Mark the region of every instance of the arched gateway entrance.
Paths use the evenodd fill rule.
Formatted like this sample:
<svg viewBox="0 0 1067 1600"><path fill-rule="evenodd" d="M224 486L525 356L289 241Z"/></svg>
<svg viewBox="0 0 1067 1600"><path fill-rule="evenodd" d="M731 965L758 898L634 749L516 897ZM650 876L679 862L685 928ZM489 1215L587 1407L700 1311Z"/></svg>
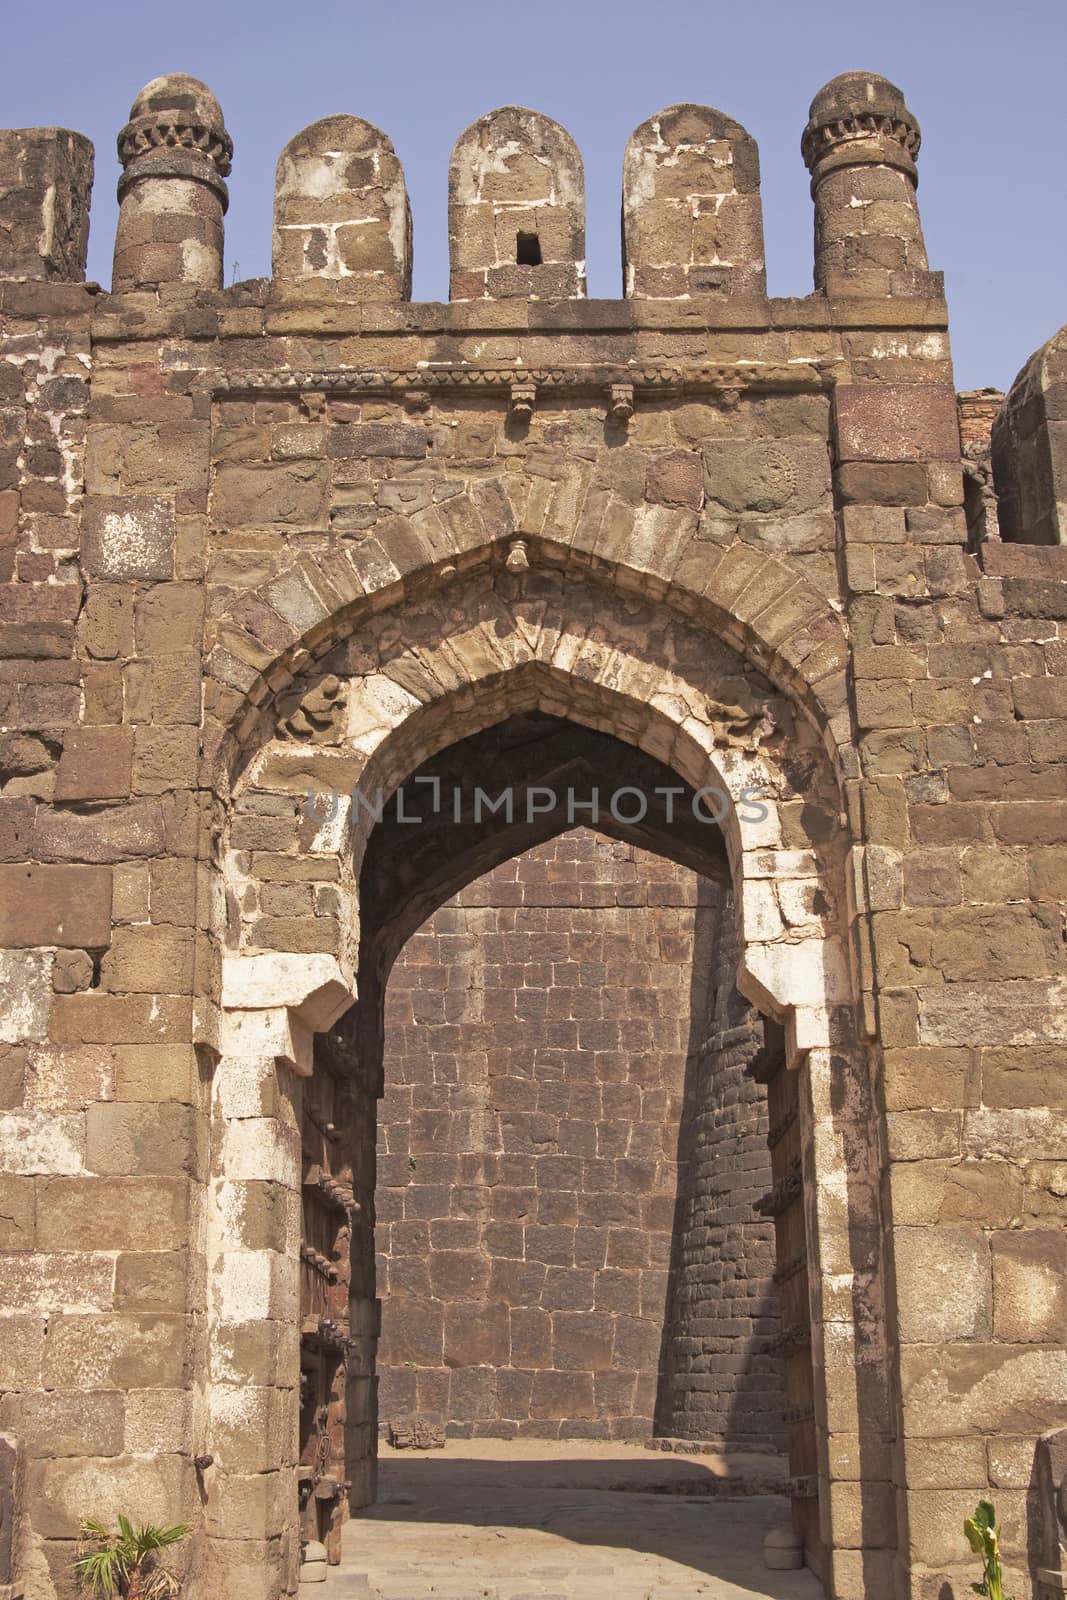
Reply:
<svg viewBox="0 0 1067 1600"><path fill-rule="evenodd" d="M941 275L928 267L915 191L920 128L894 84L857 70L818 92L801 140L816 214L813 294L767 298L756 143L713 107L673 105L640 124L623 160L623 298L586 299L582 159L566 131L536 111L504 106L460 136L449 169L450 301L411 303L411 225L403 174L389 137L355 115L328 116L290 139L278 164L272 278L221 285L231 136L208 86L179 72L145 85L120 136L121 200L112 292L82 281L92 162L88 141L67 129L9 130L0 142L20 186L10 228L0 228L3 423L0 1020L3 1182L0 1587L64 1595L82 1516L190 1523L183 1584L190 1600L277 1600L296 1591L301 1517L324 1527L373 1490L376 1288L368 1272L380 988L396 939L476 866L495 828L376 823L374 800L456 761L464 789L497 774L470 771L470 741L485 740L501 764L520 719L543 719L522 782L537 786L569 739L590 785L595 738L614 741L613 772L656 762L664 784L728 793L707 879L733 908L738 989L782 1044L753 1065L768 1078L779 1274L797 1515L833 1600L935 1595L974 1577L960 1525L981 1493L996 1497L1012 1589L1063 1587L1055 1496L1067 1387L1063 1341L1064 679L1062 333L1027 366L1001 412L991 445L1005 541L967 512L962 460L985 450L973 403L956 396ZM649 810L658 850L679 830Z"/></svg>
<svg viewBox="0 0 1067 1600"><path fill-rule="evenodd" d="M835 617L800 584L775 615L773 590L732 605L725 573L718 598L564 552L548 541L501 541L406 580L317 620L264 681L274 690L247 707L221 744L217 925L223 1006L212 1038L212 1185L206 1217L208 1380L203 1404L215 1468L207 1490L213 1559L281 1572L283 1592L294 1584L301 1531L333 1537L345 1514L373 1500L376 1442L373 1223L375 1101L381 1090L383 979L405 939L435 906L496 862L562 829L568 794L631 790L607 825L717 877L734 897L739 945L738 987L772 1025L761 1069L770 1086L778 1231L795 1515L814 1568L863 1572L870 1499L882 1491L886 1406L875 1165L850 942L849 840L841 789L847 769L827 706L804 676L805 659L837 691L825 662ZM233 1540L235 1507L246 1537Z"/></svg>

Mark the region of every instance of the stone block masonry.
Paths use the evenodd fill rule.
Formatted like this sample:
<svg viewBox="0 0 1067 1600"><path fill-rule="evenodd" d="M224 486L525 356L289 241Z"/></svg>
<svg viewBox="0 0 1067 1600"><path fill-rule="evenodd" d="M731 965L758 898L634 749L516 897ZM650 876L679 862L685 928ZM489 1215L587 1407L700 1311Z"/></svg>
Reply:
<svg viewBox="0 0 1067 1600"><path fill-rule="evenodd" d="M395 145L354 111L294 131L279 159L272 279L221 284L232 142L216 96L185 73L155 79L117 116L120 208L111 289L83 282L93 154L77 132L33 128L0 135L0 1542L0 1582L34 1600L73 1600L70 1559L82 1515L189 1522L187 1600L290 1600L305 1541L337 1553L343 1519L374 1500L381 1327L383 1408L431 1405L462 1427L636 1430L787 1445L794 1522L829 1600L933 1600L973 1581L961 1518L987 1493L1002 1516L1009 1593L1063 1594L1061 1439L1067 1424L1064 1223L1067 847L1067 334L1054 332L1006 395L955 396L942 283L928 261L918 203L919 123L899 89L870 72L846 72L816 94L801 140L816 220L813 293L767 297L756 145L726 112L684 104L644 117L623 154L623 297L585 298L583 163L567 132L537 111L505 106L464 131L449 164L450 301L410 303L411 218ZM549 816L543 791L636 790L623 819ZM420 926L395 972L388 1053L382 1011L390 964ZM409 780L418 826L386 813ZM578 953L624 927L632 949ZM443 772L467 799L432 807ZM541 920L509 955L520 918Z"/></svg>
<svg viewBox="0 0 1067 1600"><path fill-rule="evenodd" d="M777 1330L771 1229L753 1216L753 1203L769 1184L765 1112L738 1056L729 1080L702 1085L707 1117L743 1102L731 1140L708 1143L699 1175L689 1172L709 1007L708 923L718 888L649 853L578 828L495 869L443 906L411 939L391 975L386 1010L385 1093L380 1109L376 1219L383 1318L379 1360L381 1422L412 1412L439 1414L460 1435L644 1439L661 1420L666 1431L742 1443L772 1442L781 1429L781 1380L762 1348ZM694 1183L728 1198L733 1226L701 1239L700 1265L717 1292L681 1293L673 1242L676 1215Z"/></svg>

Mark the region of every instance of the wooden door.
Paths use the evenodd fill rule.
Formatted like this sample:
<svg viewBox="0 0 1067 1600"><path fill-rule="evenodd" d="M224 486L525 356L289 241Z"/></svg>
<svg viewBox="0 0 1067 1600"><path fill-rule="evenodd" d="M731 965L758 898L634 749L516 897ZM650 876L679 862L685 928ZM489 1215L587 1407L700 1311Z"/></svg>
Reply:
<svg viewBox="0 0 1067 1600"><path fill-rule="evenodd" d="M807 1564L822 1578L826 1570L826 1553L820 1534L808 1256L804 1206L798 1072L787 1070L780 1031L767 1023L767 1042L747 1070L767 1085L772 1188L756 1205L760 1213L774 1219L776 1243L775 1283L778 1287L781 1327L768 1352L778 1354L783 1362L793 1527L804 1541Z"/></svg>
<svg viewBox="0 0 1067 1600"><path fill-rule="evenodd" d="M352 1219L358 1208L352 1188L350 1163L345 1158L346 1094L342 1065L327 1039L316 1041L314 1074L304 1083L301 1129L302 1158L301 1293L300 1297L301 1363L299 1488L302 1538L324 1543L330 1563L339 1562L341 1526L347 1514L345 1456L347 1365L350 1336L349 1296Z"/></svg>

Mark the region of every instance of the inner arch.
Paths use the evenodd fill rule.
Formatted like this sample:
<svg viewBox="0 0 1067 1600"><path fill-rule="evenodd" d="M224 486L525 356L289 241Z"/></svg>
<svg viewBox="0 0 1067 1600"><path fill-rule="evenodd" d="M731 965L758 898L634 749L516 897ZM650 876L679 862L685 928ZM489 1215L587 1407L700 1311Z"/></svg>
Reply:
<svg viewBox="0 0 1067 1600"><path fill-rule="evenodd" d="M633 1093L650 1074L659 1085L661 1126L645 1121L633 1138L658 1141L659 1160L635 1163L605 1187L603 1173L616 1162L587 1152L600 1206L635 1211L629 1185L647 1182L654 1191L618 1239L647 1256L642 1276L631 1282L606 1257L610 1227L591 1226L573 1251L604 1248L605 1295L644 1292L643 1316L598 1312L603 1346L593 1359L625 1362L616 1384L600 1379L611 1429L702 1439L726 1447L782 1447L781 1366L766 1348L777 1330L771 1226L753 1208L759 1192L771 1184L769 1159L755 1155L767 1130L766 1096L743 1070L765 1044L764 1022L736 989L739 947L728 857L717 815L724 815L730 798L709 784L701 794L664 762L618 737L542 711L523 710L434 752L408 774L367 834L361 858L358 1004L317 1044L313 1084L343 1075L345 1131L358 1210L353 1217L350 1286L353 1322L366 1322L381 1287L376 1280L376 1108L384 1092L386 1117L394 1119L385 1032L387 982L404 950L446 905L456 909L470 884L490 885L502 863L527 860L552 840L601 837L619 842L630 861L672 863L672 883L693 893L681 956L675 944L661 971L686 963L684 1032L668 1061L650 1036L621 1075ZM406 1295L384 1309L387 1354L411 1348L388 1372L387 1403L395 1411L418 1351L426 1355L426 1381L440 1385L443 1361L459 1364L455 1345L434 1356L434 1330L450 1317L469 1327L473 1358L461 1368L464 1381L486 1381L496 1348L491 1341L512 1310L486 1287L510 1272L518 1301L528 1292L514 1256L493 1260L492 1231L481 1231L479 1249L445 1253L452 1271L463 1256L486 1293L470 1306ZM376 1428L397 1418L378 1415L371 1371L349 1368L347 1437L358 1458L345 1462L355 1508L372 1500ZM460 1184L461 1171L425 1190L415 1170L424 1153L410 1153L409 1182L397 1185L397 1150L387 1147L386 1231L409 1190L419 1208ZM538 1395L576 1387L565 1371L536 1381L507 1355L511 1385L533 1382L529 1428L537 1429ZM558 1338L584 1338L569 1313L519 1303L515 1315L568 1323ZM540 1047L532 1024L518 1047L534 1080ZM592 1060L574 1032L571 1070L581 1076ZM599 1427L596 1418L558 1418L574 1437ZM455 1152L472 1168L497 1152L478 1147ZM445 1215L438 1228L468 1237L472 1228ZM595 1280L575 1266L578 1299ZM623 1139L620 1117L598 1137ZM441 1419L462 1430L470 1420L461 1414ZM570 1296L556 1272L554 1294ZM625 1356L615 1355L615 1340L628 1341ZM427 1285L441 1287L431 1261ZM565 1171L569 1152L552 1149ZM577 1361L574 1345L556 1360ZM514 1250L514 1225L501 1247ZM574 909L574 925L593 920Z"/></svg>

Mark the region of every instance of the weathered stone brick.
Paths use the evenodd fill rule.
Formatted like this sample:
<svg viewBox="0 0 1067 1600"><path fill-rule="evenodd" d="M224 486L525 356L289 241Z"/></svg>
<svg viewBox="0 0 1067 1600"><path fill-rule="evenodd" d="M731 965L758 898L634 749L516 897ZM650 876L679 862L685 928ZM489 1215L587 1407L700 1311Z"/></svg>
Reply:
<svg viewBox="0 0 1067 1600"><path fill-rule="evenodd" d="M427 447L427 430L420 426L404 424L387 425L371 424L356 424L333 427L329 430L327 438L327 452L332 458L347 459L359 457L408 458L419 459L425 456Z"/></svg>
<svg viewBox="0 0 1067 1600"><path fill-rule="evenodd" d="M45 1252L80 1252L90 1248L100 1250L178 1250L187 1242L188 1212L188 1185L185 1179L162 1177L70 1177L47 1178L38 1185L38 1248ZM109 1263L109 1285L114 1278L113 1263Z"/></svg>
<svg viewBox="0 0 1067 1600"><path fill-rule="evenodd" d="M110 868L85 866L45 866L28 864L24 866L0 866L0 945L17 948L52 945L93 949L108 945L111 931L112 874Z"/></svg>
<svg viewBox="0 0 1067 1600"><path fill-rule="evenodd" d="M197 1164L197 1151L192 1140L192 1118L189 1107L170 1104L151 1106L113 1101L99 1106L90 1106L85 1118L85 1162L91 1172L111 1174L120 1178L126 1173L176 1173L193 1170Z"/></svg>
<svg viewBox="0 0 1067 1600"><path fill-rule="evenodd" d="M893 1240L894 1268L897 1287L897 1319L902 1343L989 1338L992 1330L993 1300L988 1247L980 1230L926 1226L895 1229Z"/></svg>
<svg viewBox="0 0 1067 1600"><path fill-rule="evenodd" d="M110 581L164 581L173 576L175 527L173 502L161 497L129 495L125 496L91 496L86 499L83 515L82 558L86 573Z"/></svg>
<svg viewBox="0 0 1067 1600"><path fill-rule="evenodd" d="M646 474L645 497L650 502L699 510L703 501L703 466L700 456L694 452L675 451L658 453L651 457Z"/></svg>
<svg viewBox="0 0 1067 1600"><path fill-rule="evenodd" d="M145 800L86 813L43 809L35 821L34 847L37 854L50 861L83 861L97 864L112 863L137 857L161 854L166 847L163 813L157 802Z"/></svg>
<svg viewBox="0 0 1067 1600"><path fill-rule="evenodd" d="M323 465L302 462L288 465L221 465L217 472L212 494L211 515L215 524L223 528L272 524L312 526L321 524L325 515L328 484L328 469Z"/></svg>
<svg viewBox="0 0 1067 1600"><path fill-rule="evenodd" d="M193 972L193 947L191 941L165 929L137 927L116 930L111 946L101 963L101 979L103 988L113 993L185 993L191 991Z"/></svg>
<svg viewBox="0 0 1067 1600"><path fill-rule="evenodd" d="M35 1188L33 1178L6 1173L0 1177L0 1249L14 1251L25 1251L35 1248Z"/></svg>
<svg viewBox="0 0 1067 1600"><path fill-rule="evenodd" d="M0 1427L33 1437L37 1454L51 1458L95 1456L104 1457L119 1455L123 1448L125 1397L116 1388L95 1392L82 1386L57 1390L49 1380L47 1392L5 1396L0 1402ZM55 1373L50 1371L47 1378L54 1381Z"/></svg>
<svg viewBox="0 0 1067 1600"><path fill-rule="evenodd" d="M131 729L94 727L75 729L65 738L63 752L56 771L55 797L57 801L94 800L126 797L130 794L133 756L133 733Z"/></svg>
<svg viewBox="0 0 1067 1600"><path fill-rule="evenodd" d="M839 463L872 462L902 463L911 461L956 460L960 449L955 394L949 387L940 385L916 386L889 383L873 384L840 384L835 391L836 449Z"/></svg>
<svg viewBox="0 0 1067 1600"><path fill-rule="evenodd" d="M994 1333L999 1340L1025 1343L1056 1342L1060 1339L1067 1305L1067 1243L1061 1230L1028 1229L1020 1232L994 1233L990 1240L993 1267Z"/></svg>
<svg viewBox="0 0 1067 1600"><path fill-rule="evenodd" d="M96 1043L113 1045L175 1043L187 1038L192 1008L189 998L143 994L113 995L94 992L56 996L50 1038L56 1044Z"/></svg>

